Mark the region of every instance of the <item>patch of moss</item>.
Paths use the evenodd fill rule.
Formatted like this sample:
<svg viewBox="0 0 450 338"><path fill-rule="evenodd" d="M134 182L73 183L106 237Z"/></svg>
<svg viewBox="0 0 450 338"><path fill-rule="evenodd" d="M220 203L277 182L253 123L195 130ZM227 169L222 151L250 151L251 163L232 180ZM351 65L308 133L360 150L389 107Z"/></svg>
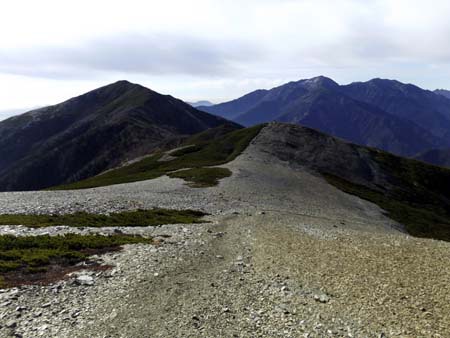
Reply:
<svg viewBox="0 0 450 338"><path fill-rule="evenodd" d="M236 130L228 128L217 128L205 131L185 141L185 145L192 146L178 151L174 153L175 159L168 161L159 161L162 155L160 152L135 163L106 172L97 176L73 183L50 188L50 190L79 189L88 188L153 179L172 172L182 169L187 169L216 166L229 162L236 158L243 151L244 151L253 138L257 135L264 125L260 125L254 127ZM217 184L218 180L207 180L213 185Z"/></svg>
<svg viewBox="0 0 450 338"><path fill-rule="evenodd" d="M79 212L71 214L55 215L8 214L0 215L0 225L22 225L32 227L44 227L60 225L65 225L75 227L127 227L150 226L165 224L181 224L200 223L202 217L207 214L199 211L191 210L151 209L153 210L144 210L128 211L106 215L94 214L83 212Z"/></svg>
<svg viewBox="0 0 450 338"><path fill-rule="evenodd" d="M217 185L220 179L228 177L232 174L230 170L226 168L208 168L200 167L202 168L197 168L182 170L174 172L168 174L169 177L176 178L180 178L190 183L189 186L199 188L202 187L208 187L212 186Z"/></svg>
<svg viewBox="0 0 450 338"><path fill-rule="evenodd" d="M0 282L3 286L14 284L14 278L21 274L32 274L45 273L50 266L55 266L63 267L72 266L82 261L86 261L90 255L119 249L121 245L127 244L146 243L152 243L152 239L128 235L119 235L109 236L68 234L63 236L32 236L20 237L9 235L0 236Z"/></svg>

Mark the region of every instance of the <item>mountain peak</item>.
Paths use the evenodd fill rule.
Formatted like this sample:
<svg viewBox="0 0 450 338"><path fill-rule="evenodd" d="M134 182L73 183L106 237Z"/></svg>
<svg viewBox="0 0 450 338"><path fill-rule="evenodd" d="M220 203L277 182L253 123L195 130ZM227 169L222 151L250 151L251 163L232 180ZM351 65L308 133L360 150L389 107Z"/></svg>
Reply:
<svg viewBox="0 0 450 338"><path fill-rule="evenodd" d="M91 91L58 104L23 114L16 118L0 122L0 190L21 190L38 189L95 175L124 161L150 153L169 142L178 142L182 138L225 123L223 119L200 111L168 95L163 95L139 85L122 80Z"/></svg>
<svg viewBox="0 0 450 338"><path fill-rule="evenodd" d="M105 88L128 88L139 87L146 88L139 84L133 83L127 80L119 80L117 81L112 83L98 89Z"/></svg>
<svg viewBox="0 0 450 338"><path fill-rule="evenodd" d="M335 82L335 81L330 78L321 75L321 76L314 77L309 79L305 79L297 82L307 89L328 88L336 88L340 86Z"/></svg>

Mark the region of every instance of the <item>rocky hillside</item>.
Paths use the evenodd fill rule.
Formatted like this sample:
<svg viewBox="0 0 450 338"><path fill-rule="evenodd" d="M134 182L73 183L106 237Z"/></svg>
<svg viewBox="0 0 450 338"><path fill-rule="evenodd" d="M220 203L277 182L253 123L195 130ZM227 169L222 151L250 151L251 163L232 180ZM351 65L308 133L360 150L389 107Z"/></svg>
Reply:
<svg viewBox="0 0 450 338"><path fill-rule="evenodd" d="M275 121L299 124L311 127L358 144L379 148L404 156L412 156L427 149L450 146L450 100L438 94L398 82L378 79L363 83L356 83L343 87L327 77L318 77L310 79L291 82L269 90L258 90L232 101L208 107L200 107L199 109L230 119L247 126L270 121Z"/></svg>
<svg viewBox="0 0 450 338"><path fill-rule="evenodd" d="M343 191L375 203L388 212L391 218L404 226L406 231L415 236L435 238L450 241L450 193L448 189L450 185L450 170L410 159L400 157L376 149L353 144L312 129L294 124L272 123L238 130L221 127L212 129L189 138L182 148L165 154L157 154L152 156L94 177L57 188L58 189L82 189L152 179L165 175L175 178L181 178L194 185L204 187L217 185L220 179L231 176L222 166L235 158L249 146L258 146L262 152L282 162L287 162L291 167L324 177L328 182Z"/></svg>
<svg viewBox="0 0 450 338"><path fill-rule="evenodd" d="M6 120L0 123L0 191L15 190L30 190L44 188L53 185L72 182L95 175L104 170L162 147L179 144L182 138L228 122L221 118L199 111L187 104L170 96L160 94L141 86L124 81L120 81L56 105L38 109Z"/></svg>

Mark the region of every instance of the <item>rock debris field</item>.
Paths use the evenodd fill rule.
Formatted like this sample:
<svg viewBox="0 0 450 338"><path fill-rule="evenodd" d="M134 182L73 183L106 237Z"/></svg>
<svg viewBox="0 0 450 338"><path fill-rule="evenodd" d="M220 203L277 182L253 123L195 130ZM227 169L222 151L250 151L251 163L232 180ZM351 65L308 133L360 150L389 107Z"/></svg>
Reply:
<svg viewBox="0 0 450 338"><path fill-rule="evenodd" d="M120 251L93 258L112 267L104 270L81 270L54 284L0 290L0 337L277 337L450 337L450 245L446 242L409 237L375 205L344 193L329 185L320 177L275 158L257 143L261 133L237 160L226 164L234 174L213 188L189 188L182 180L163 177L154 180L86 190L0 193L0 213L69 213L77 211L104 213L142 208L196 209L210 213L202 224L169 225L139 228L78 228L58 227L34 229L18 226L1 226L0 234L28 235L32 234L95 233L109 234L116 231L153 236L159 243L154 245L144 244L127 245Z"/></svg>

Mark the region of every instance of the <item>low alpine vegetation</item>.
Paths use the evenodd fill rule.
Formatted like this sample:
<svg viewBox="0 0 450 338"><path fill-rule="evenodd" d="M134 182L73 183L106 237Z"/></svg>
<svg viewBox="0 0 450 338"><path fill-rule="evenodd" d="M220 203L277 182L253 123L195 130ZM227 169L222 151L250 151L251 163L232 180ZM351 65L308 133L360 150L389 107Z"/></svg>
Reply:
<svg viewBox="0 0 450 338"><path fill-rule="evenodd" d="M71 214L43 215L19 214L8 214L0 215L0 225L22 225L32 227L45 227L61 225L76 227L129 227L152 226L167 224L183 224L198 223L205 222L200 219L207 214L200 211L190 210L152 209L150 210L141 210L120 212L107 215L94 214L83 212L79 212Z"/></svg>
<svg viewBox="0 0 450 338"><path fill-rule="evenodd" d="M152 239L128 235L116 235L112 236L90 235L67 234L63 236L48 236L50 235L19 237L8 235L0 236L0 287L5 287L36 282L40 282L51 279L57 279L72 269L73 270L76 264L83 261L89 261L90 255L119 250L121 245L127 244L148 243L152 243Z"/></svg>
<svg viewBox="0 0 450 338"><path fill-rule="evenodd" d="M237 130L228 126L219 127L207 130L186 140L183 148L170 154L176 158L168 161L161 161L162 153L157 153L136 162L81 181L55 187L50 190L80 189L97 187L153 179L167 174L171 177L187 178L195 176L194 186L199 187L213 186L219 183L219 179L230 176L231 172L224 169L213 168L213 170L204 170L208 167L218 166L230 162L245 150L254 137L258 134L264 125ZM193 169L183 177L176 172L183 169ZM207 175L204 179L200 177L201 173Z"/></svg>

